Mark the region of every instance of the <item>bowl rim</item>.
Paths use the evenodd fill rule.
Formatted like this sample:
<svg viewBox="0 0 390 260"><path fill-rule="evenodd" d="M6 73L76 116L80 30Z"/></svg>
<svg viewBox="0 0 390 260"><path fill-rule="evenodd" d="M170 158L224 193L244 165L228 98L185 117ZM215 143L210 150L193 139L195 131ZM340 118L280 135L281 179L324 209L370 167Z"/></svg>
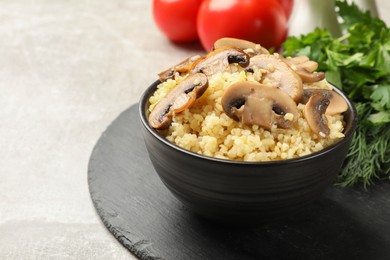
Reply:
<svg viewBox="0 0 390 260"><path fill-rule="evenodd" d="M264 166L286 164L299 163L319 157L336 149L349 141L352 137L357 127L357 123L358 121L356 108L353 103L343 91L336 87L332 82L327 82L332 85L333 89L345 99L348 105L348 109L351 114L352 122L349 123L347 128L343 129L345 135L343 139L321 150L304 156L288 159L284 159L268 161L243 161L219 158L200 154L191 151L181 147L169 141L156 130L149 125L146 113L147 108L146 108L149 103L149 98L161 82L160 80L156 80L142 93L138 105L139 116L143 127L157 139L171 148L187 155L193 157L203 160L219 163L252 166Z"/></svg>

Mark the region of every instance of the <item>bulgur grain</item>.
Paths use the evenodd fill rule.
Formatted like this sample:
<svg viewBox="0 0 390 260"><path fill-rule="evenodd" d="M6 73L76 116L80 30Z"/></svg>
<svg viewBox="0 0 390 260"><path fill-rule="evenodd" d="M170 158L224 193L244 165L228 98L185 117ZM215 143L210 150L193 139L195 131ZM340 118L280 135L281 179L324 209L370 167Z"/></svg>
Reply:
<svg viewBox="0 0 390 260"><path fill-rule="evenodd" d="M173 121L167 132L166 138L177 145L184 148L203 155L225 159L249 161L265 161L289 159L307 155L325 148L343 138L344 123L342 115L327 115L328 125L331 133L325 138L320 138L312 132L303 116L304 104L297 104L298 118L296 126L290 129L280 129L274 125L270 130L266 130L256 125L248 126L233 120L224 113L221 103L221 98L226 88L236 81L259 81L265 71L254 68L254 72L247 72L239 66L232 64L229 72L218 73L213 75L209 79L209 87L201 97L195 101L192 107L173 117ZM157 102L169 93L183 78L177 75L175 80L168 80L160 84L154 94L149 100L151 105L149 109L152 110ZM331 85L323 81L303 85L308 88L315 88L332 89ZM285 117L292 120L291 115L286 114Z"/></svg>

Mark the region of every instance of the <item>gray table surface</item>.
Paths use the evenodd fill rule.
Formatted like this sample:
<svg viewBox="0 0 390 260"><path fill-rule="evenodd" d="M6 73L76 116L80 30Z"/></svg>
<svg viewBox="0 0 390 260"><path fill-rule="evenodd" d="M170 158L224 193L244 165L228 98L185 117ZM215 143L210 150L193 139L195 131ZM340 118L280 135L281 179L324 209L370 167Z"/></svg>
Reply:
<svg viewBox="0 0 390 260"><path fill-rule="evenodd" d="M118 0L108 1L70 0L66 1L38 0L32 1L24 0L4 1L0 2L0 154L0 259L135 259L105 228L92 205L87 184L87 168L92 149L106 127L123 111L138 100L144 89L155 80L158 72L192 54L202 52L198 45L179 46L171 43L156 29L152 17L150 0ZM377 0L379 15L390 25L390 1ZM304 0L296 0L298 6Z"/></svg>

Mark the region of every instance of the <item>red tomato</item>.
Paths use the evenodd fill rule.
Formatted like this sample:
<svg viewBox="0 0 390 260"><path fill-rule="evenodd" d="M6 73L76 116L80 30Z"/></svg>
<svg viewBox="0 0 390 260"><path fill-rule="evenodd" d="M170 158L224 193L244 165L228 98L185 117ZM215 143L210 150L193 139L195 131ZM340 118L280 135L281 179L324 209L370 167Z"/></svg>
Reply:
<svg viewBox="0 0 390 260"><path fill-rule="evenodd" d="M153 0L153 13L154 19L159 29L171 40L177 42L188 42L193 41L198 39L196 28L196 19L198 10L203 0Z"/></svg>
<svg viewBox="0 0 390 260"><path fill-rule="evenodd" d="M225 37L231 37L244 39L261 44L264 48L269 48L273 47L277 50L285 39L287 34L287 18L281 5L275 0L204 0L199 10L197 20L197 31L202 44L206 51L210 51L215 41L220 38Z"/></svg>
<svg viewBox="0 0 390 260"><path fill-rule="evenodd" d="M294 0L277 0L282 6L285 12L287 19L290 17L293 7L294 3Z"/></svg>

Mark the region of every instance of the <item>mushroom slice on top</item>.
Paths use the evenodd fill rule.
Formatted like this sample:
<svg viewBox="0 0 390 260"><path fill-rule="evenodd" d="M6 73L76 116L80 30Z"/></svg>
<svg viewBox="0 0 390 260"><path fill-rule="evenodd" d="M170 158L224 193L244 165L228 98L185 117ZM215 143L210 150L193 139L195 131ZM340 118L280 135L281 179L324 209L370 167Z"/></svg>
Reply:
<svg viewBox="0 0 390 260"><path fill-rule="evenodd" d="M314 72L318 67L318 63L315 62L310 60L307 56L296 56L298 57L288 58L284 58L284 60L288 65L292 67L301 78L304 83L308 83L317 82L323 80L325 77L325 73L321 72Z"/></svg>
<svg viewBox="0 0 390 260"><path fill-rule="evenodd" d="M279 127L284 128L291 128L298 119L298 115L296 103L294 101L288 94L281 90L268 85L261 84L257 82L243 81L233 83L233 84L226 89L221 101L223 109L228 116L237 121L240 121L244 124L251 125L256 124L266 129L270 129L274 123Z"/></svg>
<svg viewBox="0 0 390 260"><path fill-rule="evenodd" d="M314 72L318 67L318 63L309 59L307 56L297 56L295 57L287 58L286 61L287 62L290 64L297 65L301 68L302 68L308 71L309 72Z"/></svg>
<svg viewBox="0 0 390 260"><path fill-rule="evenodd" d="M323 97L328 98L330 102L325 112L325 114L332 115L340 114L346 111L347 111L348 107L347 103L343 97L334 91L325 89L304 89L302 98L301 103L305 104L309 101L310 97L316 94L322 95Z"/></svg>
<svg viewBox="0 0 390 260"><path fill-rule="evenodd" d="M325 138L330 134L330 130L327 124L327 120L325 114L325 112L330 102L328 98L325 97L321 94L318 93L311 96L305 106L304 111L304 115L311 130L321 138Z"/></svg>
<svg viewBox="0 0 390 260"><path fill-rule="evenodd" d="M168 128L172 121L172 118L175 113L181 112L192 105L194 101L202 95L208 87L208 79L204 74L200 73L196 73L188 76L189 77L185 79L170 92L169 92L167 96L159 101L155 107L151 112L149 116L149 123L153 128L158 129L163 129Z"/></svg>
<svg viewBox="0 0 390 260"><path fill-rule="evenodd" d="M247 67L249 64L250 57L242 50L236 47L229 46L225 46L216 49L200 59L199 59L193 63L191 68L190 73L196 73L203 72L206 76L210 76L216 73L225 71L231 63L236 63L242 67Z"/></svg>
<svg viewBox="0 0 390 260"><path fill-rule="evenodd" d="M267 70L267 73L265 74L263 82L266 78L268 83L275 87L279 88L288 94L297 104L300 100L303 92L302 80L292 68L288 65L279 57L275 55L271 55L261 54L263 55L258 55L251 58L249 67L258 67L256 68Z"/></svg>
<svg viewBox="0 0 390 260"><path fill-rule="evenodd" d="M214 44L214 49L215 49L226 46L234 46L245 51L250 57L260 54L269 54L269 51L265 48L260 45L250 41L234 38L224 37L226 38L221 38L217 40Z"/></svg>
<svg viewBox="0 0 390 260"><path fill-rule="evenodd" d="M202 57L198 55L194 55L194 56L189 57L182 61L176 65L158 74L161 82L174 78L176 72L179 72L181 75L186 74L188 73L191 68L193 63L197 60L201 58Z"/></svg>

